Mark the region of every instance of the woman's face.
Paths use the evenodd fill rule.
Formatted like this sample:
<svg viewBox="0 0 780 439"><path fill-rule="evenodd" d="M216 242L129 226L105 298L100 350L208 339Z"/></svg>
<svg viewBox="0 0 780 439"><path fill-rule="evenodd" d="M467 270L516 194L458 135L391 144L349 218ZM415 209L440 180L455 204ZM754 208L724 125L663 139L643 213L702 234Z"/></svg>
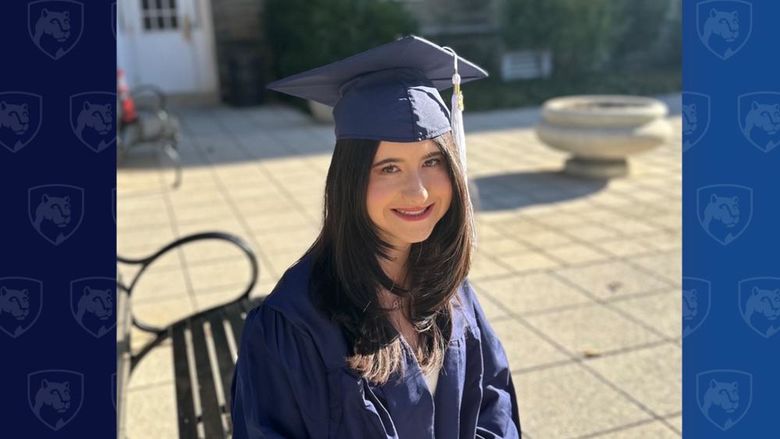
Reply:
<svg viewBox="0 0 780 439"><path fill-rule="evenodd" d="M432 232L434 227L447 211L452 200L452 188L445 159L436 143L430 140L415 142L381 142L375 155L370 174L367 193L367 208L370 219L379 227L384 239L395 246L402 248L410 244L426 240Z"/></svg>

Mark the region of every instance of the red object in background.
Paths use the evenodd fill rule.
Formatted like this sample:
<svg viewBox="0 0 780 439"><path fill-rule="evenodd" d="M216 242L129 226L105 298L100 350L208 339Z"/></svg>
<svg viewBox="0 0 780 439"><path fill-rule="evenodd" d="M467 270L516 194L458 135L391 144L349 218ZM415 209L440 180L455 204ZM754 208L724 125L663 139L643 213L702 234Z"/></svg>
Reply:
<svg viewBox="0 0 780 439"><path fill-rule="evenodd" d="M119 97L122 112L120 121L124 124L129 124L134 122L139 118L136 110L134 101L131 95L124 77L124 73L122 69L117 69L117 90Z"/></svg>

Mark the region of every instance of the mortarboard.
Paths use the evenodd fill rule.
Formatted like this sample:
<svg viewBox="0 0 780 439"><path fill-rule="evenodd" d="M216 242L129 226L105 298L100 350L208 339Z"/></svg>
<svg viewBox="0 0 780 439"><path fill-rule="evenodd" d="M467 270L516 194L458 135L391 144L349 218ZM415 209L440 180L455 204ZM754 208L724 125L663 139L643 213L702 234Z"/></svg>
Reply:
<svg viewBox="0 0 780 439"><path fill-rule="evenodd" d="M337 139L352 138L406 142L430 139L452 130L456 117L452 118L438 91L454 86L459 97L459 84L487 77L488 73L476 65L458 56L451 49L442 47L414 35L407 36L338 61L272 82L266 88L314 101L333 107L336 135Z"/></svg>

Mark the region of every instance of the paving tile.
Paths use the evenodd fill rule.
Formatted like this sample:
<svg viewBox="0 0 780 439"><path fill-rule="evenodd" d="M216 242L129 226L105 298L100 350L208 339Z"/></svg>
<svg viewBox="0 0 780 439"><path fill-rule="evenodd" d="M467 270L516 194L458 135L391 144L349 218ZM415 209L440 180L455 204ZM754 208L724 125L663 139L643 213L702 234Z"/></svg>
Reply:
<svg viewBox="0 0 780 439"><path fill-rule="evenodd" d="M537 438L573 438L606 430L641 421L652 419L648 414L618 392L596 378L577 365L573 364L527 372L513 376L518 400L521 423L530 436Z"/></svg>
<svg viewBox="0 0 780 439"><path fill-rule="evenodd" d="M681 412L682 373L681 369L682 359L681 347L670 342L662 345L633 351L611 356L586 360L586 365L591 367L608 380L627 393L658 415L663 416Z"/></svg>
<svg viewBox="0 0 780 439"><path fill-rule="evenodd" d="M561 233L553 231L547 230L533 233L516 235L516 239L531 246L539 248L545 248L551 246L559 246L571 243L572 239L571 237Z"/></svg>
<svg viewBox="0 0 780 439"><path fill-rule="evenodd" d="M587 223L583 225L567 227L564 232L579 240L589 242L593 242L597 240L615 238L620 236L619 232L605 226Z"/></svg>
<svg viewBox="0 0 780 439"><path fill-rule="evenodd" d="M243 257L239 259L227 259L210 262L201 263L194 266L188 266L186 271L189 278L191 287L195 294L208 293L225 287L243 283L248 281L250 277L250 266L247 260Z"/></svg>
<svg viewBox="0 0 780 439"><path fill-rule="evenodd" d="M490 321L505 318L509 316L504 306L491 297L484 293L479 286L471 282L471 284L475 291L480 305Z"/></svg>
<svg viewBox="0 0 780 439"><path fill-rule="evenodd" d="M502 256L511 256L520 252L524 252L529 250L528 246L513 239L506 237L502 237L487 239L484 238L480 235L478 235L478 240L477 251L486 255L495 257Z"/></svg>
<svg viewBox="0 0 780 439"><path fill-rule="evenodd" d="M173 355L172 345L170 340L166 340L149 352L141 361L133 372L127 386L127 390L134 390L162 384L169 384L174 383L175 378L172 361Z"/></svg>
<svg viewBox="0 0 780 439"><path fill-rule="evenodd" d="M584 289L595 296L602 299L608 299L621 296L642 293L670 286L669 282L658 277L647 274L621 261L609 261L580 267L564 268L556 271L556 274Z"/></svg>
<svg viewBox="0 0 780 439"><path fill-rule="evenodd" d="M558 247L546 248L543 249L544 253L553 258L561 261L567 265L576 265L585 263L609 259L613 256L581 244L572 243Z"/></svg>
<svg viewBox="0 0 780 439"><path fill-rule="evenodd" d="M680 438L681 435L672 430L661 422L656 420L655 422L647 423L638 426L630 427L602 435L593 436L594 438L603 439L667 439Z"/></svg>
<svg viewBox="0 0 780 439"><path fill-rule="evenodd" d="M541 252L535 251L521 251L514 254L503 255L497 258L505 265L511 268L512 272L519 273L528 271L545 270L558 267L562 264Z"/></svg>
<svg viewBox="0 0 780 439"><path fill-rule="evenodd" d="M615 256L620 257L630 256L640 254L644 254L654 250L654 247L642 239L638 238L620 238L622 239L605 240L607 241L599 240L595 241L593 245Z"/></svg>
<svg viewBox="0 0 780 439"><path fill-rule="evenodd" d="M510 272L508 268L501 264L500 264L480 253L472 254L471 266L469 276L471 279L475 279L489 277L504 275Z"/></svg>
<svg viewBox="0 0 780 439"><path fill-rule="evenodd" d="M195 310L194 306L190 297L186 295L181 295L173 298L168 298L154 302L132 303L133 315L141 320L145 323L159 327L164 327L182 318L192 314ZM133 346L136 346L134 339Z"/></svg>
<svg viewBox="0 0 780 439"><path fill-rule="evenodd" d="M246 259L244 253L237 247L229 242L218 240L203 240L187 244L180 247L185 260L188 267L192 268L203 263L225 260L237 261ZM245 240L253 249L257 254L257 250L249 237L242 233L235 234ZM212 229L203 229L207 231Z"/></svg>
<svg viewBox="0 0 780 439"><path fill-rule="evenodd" d="M629 261L646 269L657 275L662 277L672 282L679 283L682 277L682 250L675 250L670 252L658 253L630 258Z"/></svg>
<svg viewBox="0 0 780 439"><path fill-rule="evenodd" d="M164 299L175 297L187 291L187 284L186 275L180 263L173 264L173 260L178 260L178 255L174 252L163 255L159 261L162 265L166 260L171 260L171 264L164 266L157 266L157 261L152 265L142 274L134 288L133 293L133 303L155 302ZM128 275L124 280L128 283L132 280Z"/></svg>
<svg viewBox="0 0 780 439"><path fill-rule="evenodd" d="M588 305L572 309L542 314L526 316L526 320L533 326L547 335L565 348L574 355L581 356L607 353L659 341L660 337L617 313L602 306L594 305Z"/></svg>
<svg viewBox="0 0 780 439"><path fill-rule="evenodd" d="M675 415L677 416L673 416L666 418L666 420L677 432L681 434L682 433L683 425L682 415Z"/></svg>
<svg viewBox="0 0 780 439"><path fill-rule="evenodd" d="M680 290L672 289L672 290L614 301L611 305L630 315L636 319L656 329L671 339L677 339L681 337L682 307Z"/></svg>
<svg viewBox="0 0 780 439"><path fill-rule="evenodd" d="M493 280L481 280L475 282L477 289L484 292L499 303L506 309L514 313L521 314L530 312L581 304L589 304L593 302L579 291L551 275L544 273L534 273L522 275L514 275Z"/></svg>
<svg viewBox="0 0 780 439"><path fill-rule="evenodd" d="M175 384L165 384L142 389L128 390L126 394L126 405L125 409L126 423L126 433L128 438L178 438L178 426L176 412Z"/></svg>
<svg viewBox="0 0 780 439"><path fill-rule="evenodd" d="M117 248L119 253L127 253L135 250L148 248L149 245L155 245L159 248L172 241L175 237L171 228L168 224L164 224L153 227L148 227L131 231L123 231L117 234Z"/></svg>
<svg viewBox="0 0 780 439"><path fill-rule="evenodd" d="M515 371L537 367L549 364L567 361L568 357L554 346L515 320L506 319L490 323L505 349L511 370Z"/></svg>

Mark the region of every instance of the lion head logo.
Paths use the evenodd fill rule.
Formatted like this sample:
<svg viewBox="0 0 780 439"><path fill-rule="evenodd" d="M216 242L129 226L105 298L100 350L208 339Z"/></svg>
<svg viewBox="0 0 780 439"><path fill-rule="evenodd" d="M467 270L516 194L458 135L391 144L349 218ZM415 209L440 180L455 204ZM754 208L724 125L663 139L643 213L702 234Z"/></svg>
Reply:
<svg viewBox="0 0 780 439"><path fill-rule="evenodd" d="M68 11L54 12L44 8L35 24L35 31L33 37L34 42L39 45L41 39L44 35L48 36L61 43L67 40L71 34L70 15Z"/></svg>
<svg viewBox="0 0 780 439"><path fill-rule="evenodd" d="M72 235L80 225L83 217L83 189L69 185L39 185L28 190L28 211L29 219L33 227L37 232L54 245L59 245Z"/></svg>
<svg viewBox="0 0 780 439"><path fill-rule="evenodd" d="M751 328L765 338L769 338L780 332L780 278L766 277L757 277L739 281L739 304L741 313L744 320Z"/></svg>
<svg viewBox="0 0 780 439"><path fill-rule="evenodd" d="M738 98L739 110L739 120L742 132L746 139L763 152L768 152L780 145L780 92L756 92L743 95Z"/></svg>
<svg viewBox="0 0 780 439"><path fill-rule="evenodd" d="M741 420L749 409L752 401L752 374L737 370L720 369L701 372L696 375L696 393L698 406L705 418L722 430L728 430Z"/></svg>
<svg viewBox="0 0 780 439"><path fill-rule="evenodd" d="M712 220L717 221L729 228L733 227L738 223L740 218L739 205L739 200L737 196L729 197L721 197L715 194L712 194L709 202L704 212L704 227L708 229Z"/></svg>
<svg viewBox="0 0 780 439"><path fill-rule="evenodd" d="M699 38L705 47L721 59L728 59L740 50L747 42L752 31L752 5L746 1L736 0L708 0L699 2L696 6L696 19L697 31Z"/></svg>
<svg viewBox="0 0 780 439"><path fill-rule="evenodd" d="M39 371L28 374L27 380L28 384L28 404L33 413L40 421L53 430L59 430L70 422L79 412L83 402L84 386L84 377L82 373L68 370L53 369Z"/></svg>
<svg viewBox="0 0 780 439"><path fill-rule="evenodd" d="M697 189L697 214L699 222L707 234L723 245L728 245L745 231L751 223L753 211L753 192L751 188L739 185L728 184L707 185Z"/></svg>
<svg viewBox="0 0 780 439"><path fill-rule="evenodd" d="M78 324L95 337L101 337L110 332L116 324L116 320L112 318L115 314L115 304L114 293L116 286L116 279L106 277L90 277L75 280L71 282L71 311Z"/></svg>
<svg viewBox="0 0 780 439"><path fill-rule="evenodd" d="M716 9L710 9L709 15L704 24L704 34L703 39L708 43L713 36L717 36L728 42L734 42L739 36L739 15L737 11L720 11Z"/></svg>
<svg viewBox="0 0 780 439"><path fill-rule="evenodd" d="M54 60L58 60L75 47L81 37L83 29L83 4L73 0L38 0L29 3L27 20L28 34L36 46Z"/></svg>
<svg viewBox="0 0 780 439"><path fill-rule="evenodd" d="M104 150L115 141L115 116L116 94L108 92L84 92L70 97L71 126L74 133L78 139L96 153Z"/></svg>
<svg viewBox="0 0 780 439"><path fill-rule="evenodd" d="M6 128L11 130L15 135L23 135L28 129L30 125L30 119L27 104L10 104L5 101L0 101L0 128Z"/></svg>
<svg viewBox="0 0 780 439"><path fill-rule="evenodd" d="M0 314L7 313L17 320L24 320L30 313L29 293L26 289L20 290L9 289L4 286L0 288Z"/></svg>

